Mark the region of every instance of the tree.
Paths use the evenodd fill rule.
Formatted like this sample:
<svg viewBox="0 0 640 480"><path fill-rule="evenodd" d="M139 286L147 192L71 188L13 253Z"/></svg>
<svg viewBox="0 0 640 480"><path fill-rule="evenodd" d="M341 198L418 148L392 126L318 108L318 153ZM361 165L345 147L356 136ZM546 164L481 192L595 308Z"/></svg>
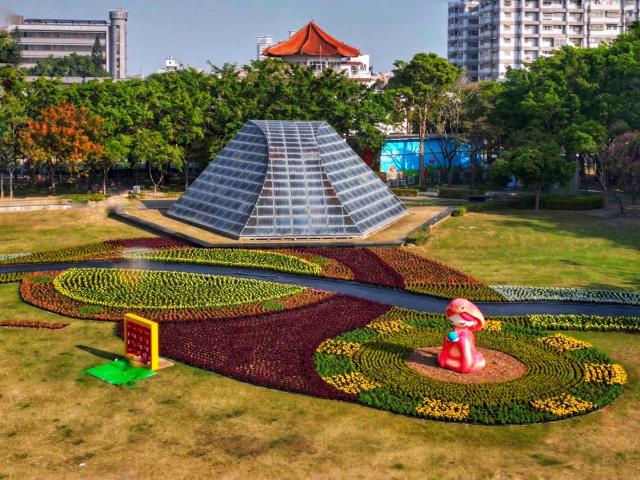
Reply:
<svg viewBox="0 0 640 480"><path fill-rule="evenodd" d="M148 80L149 87L152 92L150 102L155 124L165 135L170 141L183 149L183 157L185 161L184 176L185 190L188 186L188 166L192 154L198 152L198 143L204 140L205 134L205 114L212 102L207 87L207 75L194 69L188 69L181 71L153 75Z"/></svg>
<svg viewBox="0 0 640 480"><path fill-rule="evenodd" d="M182 172L183 162L183 152L179 147L168 144L160 132L142 129L136 133L133 143L132 155L135 160L147 164L150 178L154 186L154 193L156 193L158 186L162 184L166 172L166 168L171 165ZM154 169L158 171L159 176L157 180L154 178L153 171Z"/></svg>
<svg viewBox="0 0 640 480"><path fill-rule="evenodd" d="M64 165L71 171L78 168L79 164L86 161L93 155L101 156L105 148L95 140L100 137L102 132L102 120L99 116L89 114L85 108L77 109L73 104L62 103L58 106L40 111L40 118L27 120L25 128L19 134L19 142L23 153L33 161L35 165L40 165L48 167L52 191L55 195L55 171L57 167Z"/></svg>
<svg viewBox="0 0 640 480"><path fill-rule="evenodd" d="M562 155L562 147L548 135L538 135L530 139L528 144L518 147L498 158L492 166L492 173L499 177L507 177L513 175L526 186L534 188L536 193L535 202L535 210L539 209L541 193L543 189L557 183L564 184L568 182L575 173L574 162L566 160Z"/></svg>
<svg viewBox="0 0 640 480"><path fill-rule="evenodd" d="M28 71L29 75L35 76L52 77L107 77L111 75L104 69L104 65L98 66L94 63L93 54L90 56L79 55L75 52L65 57L59 58L50 57L46 59L40 60L32 67Z"/></svg>
<svg viewBox="0 0 640 480"><path fill-rule="evenodd" d="M16 40L17 30L10 33L4 30L0 29L0 64L9 64L15 66L19 65L21 59L20 46Z"/></svg>
<svg viewBox="0 0 640 480"><path fill-rule="evenodd" d="M103 153L95 159L95 165L101 169L102 173L102 187L103 195L107 196L107 181L110 170L115 167L124 167L128 165L128 156L131 150L132 138L126 135L118 135L118 136L110 138L105 141Z"/></svg>
<svg viewBox="0 0 640 480"><path fill-rule="evenodd" d="M101 44L98 36L96 36L92 49L91 54L91 61L97 71L105 70L105 61L103 48Z"/></svg>
<svg viewBox="0 0 640 480"><path fill-rule="evenodd" d="M17 69L6 66L0 68L0 198L4 198L4 174L6 169L9 179L9 197L13 199L14 189L14 176L20 156L20 151L18 139L18 135L26 119L23 91L25 86L23 74Z"/></svg>
<svg viewBox="0 0 640 480"><path fill-rule="evenodd" d="M437 109L442 106L446 94L451 91L460 76L460 71L444 59L435 54L417 53L409 63L402 61L395 61L394 75L389 84L389 91L396 97L396 107L398 112L408 124L417 126L419 141L419 182L422 186L425 180L424 173L425 142L430 122L434 119Z"/></svg>
<svg viewBox="0 0 640 480"><path fill-rule="evenodd" d="M617 188L627 190L632 196L632 202L635 204L637 197L640 193L640 132L636 131L629 131L615 137L611 142L604 147L602 153L599 158L598 169L598 178L606 192L607 185L614 185L613 194L618 204L621 216L625 214L623 204L617 192Z"/></svg>

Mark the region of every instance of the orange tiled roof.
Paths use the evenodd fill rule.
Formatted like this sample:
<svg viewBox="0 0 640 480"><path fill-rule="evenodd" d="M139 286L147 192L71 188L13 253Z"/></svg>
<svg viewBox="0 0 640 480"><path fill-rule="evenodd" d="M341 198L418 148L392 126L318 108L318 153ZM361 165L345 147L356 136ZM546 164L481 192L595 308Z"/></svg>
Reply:
<svg viewBox="0 0 640 480"><path fill-rule="evenodd" d="M325 57L332 56L355 57L360 55L360 51L357 49L337 40L329 35L313 22L311 22L287 39L271 47L265 49L264 55L274 57L304 54L312 56L321 56Z"/></svg>

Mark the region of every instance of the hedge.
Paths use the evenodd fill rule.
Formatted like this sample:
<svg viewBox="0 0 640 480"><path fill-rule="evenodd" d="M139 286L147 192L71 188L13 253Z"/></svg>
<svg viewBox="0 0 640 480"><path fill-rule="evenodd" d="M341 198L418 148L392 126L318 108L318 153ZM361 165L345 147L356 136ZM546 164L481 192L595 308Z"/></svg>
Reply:
<svg viewBox="0 0 640 480"><path fill-rule="evenodd" d="M459 187L439 187L438 190L439 196L442 198L459 199L468 199L469 196L474 195L483 195L485 192L485 190L477 188Z"/></svg>
<svg viewBox="0 0 640 480"><path fill-rule="evenodd" d="M590 210L599 209L604 207L604 197L598 196L572 196L550 195L545 195L540 197L540 208L548 210ZM516 208L531 209L535 207L535 197L523 197L513 204Z"/></svg>
<svg viewBox="0 0 640 480"><path fill-rule="evenodd" d="M417 197L420 191L418 188L417 188L394 187L390 189L398 196L411 197Z"/></svg>

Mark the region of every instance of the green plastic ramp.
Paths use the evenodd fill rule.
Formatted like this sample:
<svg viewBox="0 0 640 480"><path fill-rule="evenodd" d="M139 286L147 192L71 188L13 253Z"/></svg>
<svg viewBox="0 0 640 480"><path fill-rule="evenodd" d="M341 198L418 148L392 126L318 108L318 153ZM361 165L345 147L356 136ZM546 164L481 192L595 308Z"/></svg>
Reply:
<svg viewBox="0 0 640 480"><path fill-rule="evenodd" d="M120 358L109 363L87 369L85 372L108 383L115 385L120 385L128 383L134 383L156 374L156 372L146 368L140 367L134 367L126 360Z"/></svg>

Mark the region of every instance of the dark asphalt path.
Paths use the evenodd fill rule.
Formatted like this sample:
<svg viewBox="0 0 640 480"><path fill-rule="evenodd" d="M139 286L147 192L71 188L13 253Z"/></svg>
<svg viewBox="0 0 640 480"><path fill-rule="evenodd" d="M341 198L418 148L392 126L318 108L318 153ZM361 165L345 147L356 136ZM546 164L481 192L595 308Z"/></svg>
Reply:
<svg viewBox="0 0 640 480"><path fill-rule="evenodd" d="M71 268L121 268L151 270L162 270L195 273L254 279L308 287L331 292L344 294L405 308L421 311L442 313L447 305L447 300L384 287L379 287L355 282L300 275L250 268L226 267L184 263L159 262L143 260L129 260L120 262L106 261L96 261L0 266L0 273L30 272L39 271L56 271ZM523 315L535 313L562 314L582 314L624 316L640 316L640 306L586 303L552 302L476 302L485 315L493 316L502 315Z"/></svg>

